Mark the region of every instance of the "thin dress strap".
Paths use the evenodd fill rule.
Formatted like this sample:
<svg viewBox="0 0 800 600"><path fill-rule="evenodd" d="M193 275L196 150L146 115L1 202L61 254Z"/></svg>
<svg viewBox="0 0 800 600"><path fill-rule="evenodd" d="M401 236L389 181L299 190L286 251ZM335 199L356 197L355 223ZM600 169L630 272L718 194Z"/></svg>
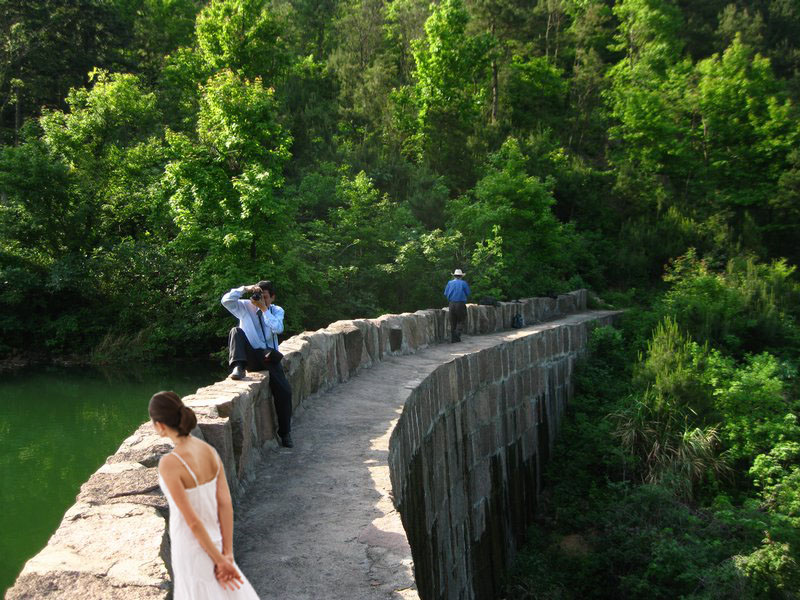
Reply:
<svg viewBox="0 0 800 600"><path fill-rule="evenodd" d="M176 452L172 450L172 454L176 456L185 467L194 480L197 487L200 485L198 480L196 476L185 460Z"/></svg>

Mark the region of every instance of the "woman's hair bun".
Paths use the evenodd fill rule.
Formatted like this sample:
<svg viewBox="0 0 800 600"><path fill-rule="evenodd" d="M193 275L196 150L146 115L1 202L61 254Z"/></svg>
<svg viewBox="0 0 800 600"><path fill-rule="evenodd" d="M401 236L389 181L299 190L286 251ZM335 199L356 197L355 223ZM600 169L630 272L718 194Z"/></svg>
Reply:
<svg viewBox="0 0 800 600"><path fill-rule="evenodd" d="M196 415L192 409L184 405L180 397L174 391L162 391L153 395L149 403L149 412L150 416L153 421L162 423L176 430L179 436L186 436L193 430L197 423Z"/></svg>
<svg viewBox="0 0 800 600"><path fill-rule="evenodd" d="M182 403L181 402L180 413L180 421L177 428L180 436L184 436L188 435L194 429L197 424L197 419L193 410Z"/></svg>

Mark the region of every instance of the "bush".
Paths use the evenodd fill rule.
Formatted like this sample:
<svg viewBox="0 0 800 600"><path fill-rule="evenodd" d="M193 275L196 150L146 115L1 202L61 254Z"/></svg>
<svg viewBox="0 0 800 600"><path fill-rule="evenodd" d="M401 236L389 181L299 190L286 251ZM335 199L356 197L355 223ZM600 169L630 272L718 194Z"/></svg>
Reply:
<svg viewBox="0 0 800 600"><path fill-rule="evenodd" d="M795 357L800 349L800 331L797 326L797 300L800 293L800 287L795 279L795 269L782 260L766 264L759 263L751 257L739 257L730 260L724 272L715 271L691 249L685 255L673 261L663 279L672 284L658 308L662 312L673 317L698 341L740 356L747 352L758 352L766 349L787 347Z"/></svg>

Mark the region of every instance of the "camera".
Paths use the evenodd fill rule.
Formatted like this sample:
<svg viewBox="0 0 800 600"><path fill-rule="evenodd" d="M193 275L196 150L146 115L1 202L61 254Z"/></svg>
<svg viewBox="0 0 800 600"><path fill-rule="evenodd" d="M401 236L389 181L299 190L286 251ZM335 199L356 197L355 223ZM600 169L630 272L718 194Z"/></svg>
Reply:
<svg viewBox="0 0 800 600"><path fill-rule="evenodd" d="M254 291L251 295L251 299L257 301L262 301L263 291L259 289L260 290Z"/></svg>

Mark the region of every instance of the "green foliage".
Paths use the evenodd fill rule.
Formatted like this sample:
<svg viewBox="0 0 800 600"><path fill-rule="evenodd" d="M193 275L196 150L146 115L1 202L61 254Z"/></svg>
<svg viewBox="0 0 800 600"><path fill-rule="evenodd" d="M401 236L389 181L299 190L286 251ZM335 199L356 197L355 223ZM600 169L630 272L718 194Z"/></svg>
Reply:
<svg viewBox="0 0 800 600"><path fill-rule="evenodd" d="M567 93L567 84L560 69L553 66L545 57L536 57L526 61L521 56L515 56L511 64L508 85L509 91L507 97L512 127L519 131L535 130L537 126L555 126L563 117L563 109Z"/></svg>
<svg viewBox="0 0 800 600"><path fill-rule="evenodd" d="M197 15L196 30L198 51L205 65L212 70L229 69L248 79L259 77L272 85L282 75L287 65L287 58L281 37L281 25L269 9L266 0L213 0Z"/></svg>
<svg viewBox="0 0 800 600"><path fill-rule="evenodd" d="M756 456L748 474L753 478L754 484L760 491L760 496L765 508L771 512L783 514L790 518L795 526L799 525L800 513L800 467L797 462L800 457L800 444L797 440L798 426L796 414L787 414L782 425L787 434L780 435L780 440L767 453Z"/></svg>
<svg viewBox="0 0 800 600"><path fill-rule="evenodd" d="M781 347L796 348L798 337L796 321L796 300L799 290L794 273L794 267L781 260L767 264L759 263L751 257L734 258L729 261L724 272L715 271L710 268L707 261L699 259L695 251L691 250L671 263L664 278L673 285L664 298L661 310L673 316L685 326L693 337L735 353Z"/></svg>
<svg viewBox="0 0 800 600"><path fill-rule="evenodd" d="M791 329L795 294L792 270L782 263L764 264L749 258L735 258L716 271L692 251L674 263L666 278L670 287L650 310L635 309L622 321L622 331L595 329L590 340L591 356L576 372L577 391L547 474L549 491L542 521L508 585L508 597L592 598L596 597L791 598L798 587L800 532L800 473L797 462L800 445L795 358L781 359L765 351L765 340L736 324L750 319L766 329L774 315L782 314L783 327ZM724 318L739 329L742 341L759 354L730 354L739 348L714 331ZM632 356L644 336L649 338L632 369ZM705 332L702 345L693 339L697 332Z"/></svg>
<svg viewBox="0 0 800 600"><path fill-rule="evenodd" d="M408 136L406 143L409 153L423 159L437 171L444 174L461 189L470 182L469 166L465 169L464 161L471 159L464 151L470 135L479 122L482 108L486 100L485 81L489 64L488 54L492 44L491 38L485 35L471 36L467 31L469 15L462 0L446 0L436 6L425 24L425 38L412 42L413 54L416 65L416 83L396 97L400 107L407 106L411 114L399 114L400 127Z"/></svg>
<svg viewBox="0 0 800 600"><path fill-rule="evenodd" d="M406 310L421 305L415 303L439 304L443 277L452 261L458 236L448 237L440 231L422 233L407 206L393 202L375 188L374 184L363 172L353 177L342 177L336 185L335 196L336 208L332 208L327 221L318 220L310 223L308 229L309 253L319 261L320 274L327 293L338 299L335 309L318 308L322 325L338 316L376 316L382 312ZM414 282L424 285L408 285Z"/></svg>
<svg viewBox="0 0 800 600"><path fill-rule="evenodd" d="M78 169L84 168L105 156L113 160L115 150L146 138L159 121L159 115L155 108L156 102L155 95L144 90L139 78L133 75L108 73L103 71L96 71L89 75L94 84L90 90L73 88L65 100L70 108L69 112L51 111L45 113L39 121L44 133L42 140L53 152Z"/></svg>
<svg viewBox="0 0 800 600"><path fill-rule="evenodd" d="M754 356L748 356L741 365L715 351L711 356L703 378L713 387L714 407L723 420L722 437L732 459L746 460L768 451L781 442L798 438L800 434L793 411L800 409L796 402L789 402L786 393L783 370L776 358L766 353Z"/></svg>
<svg viewBox="0 0 800 600"><path fill-rule="evenodd" d="M82 218L70 203L67 190L70 179L67 166L61 161L51 156L42 142L33 141L14 147L3 147L0 151L0 186L4 193L4 201L0 206L0 240L12 248L25 241L31 254L46 260L58 257L63 249L71 247L75 240L73 232Z"/></svg>
<svg viewBox="0 0 800 600"><path fill-rule="evenodd" d="M527 174L525 168L526 160L515 138L509 138L500 150L490 157L485 174L475 187L473 192L452 202L449 206L453 227L463 234L469 253L469 261L474 267L475 295L491 295L509 298L531 295L552 290L561 276L569 270L571 257L565 251L570 234L557 220L550 209L554 203L549 184Z"/></svg>
<svg viewBox="0 0 800 600"><path fill-rule="evenodd" d="M800 589L800 583L799 566L796 559L792 554L789 544L774 542L767 537L760 548L749 555L734 557L734 566L747 581L747 597L780 597L778 595L793 594L795 590Z"/></svg>
<svg viewBox="0 0 800 600"><path fill-rule="evenodd" d="M773 235L772 221L777 214L769 209L778 190L778 183L791 167L791 154L800 134L797 123L795 106L786 98L783 86L775 77L768 60L754 52L737 37L727 49L695 64L673 52L662 52L664 45L654 43L660 57L654 62L645 54L630 55L609 71L612 83L607 95L616 123L611 129L612 136L624 143L613 155L620 166L627 165L644 183L637 192L659 206L676 205L681 212L695 219L720 218L728 224L732 238L751 251L762 251L762 244L794 258L793 250L785 245L785 237ZM620 185L629 188L635 183L620 179Z"/></svg>

